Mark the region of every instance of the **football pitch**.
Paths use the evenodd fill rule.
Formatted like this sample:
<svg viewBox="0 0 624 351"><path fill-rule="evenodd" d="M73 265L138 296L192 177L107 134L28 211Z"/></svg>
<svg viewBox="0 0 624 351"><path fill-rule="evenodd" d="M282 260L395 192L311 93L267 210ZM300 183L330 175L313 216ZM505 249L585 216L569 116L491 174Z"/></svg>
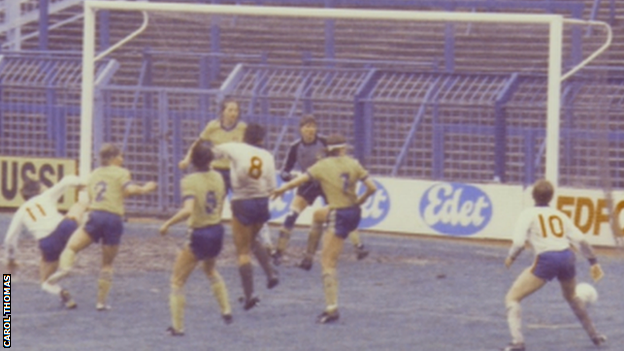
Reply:
<svg viewBox="0 0 624 351"><path fill-rule="evenodd" d="M318 257L310 272L294 267L302 252L307 234L303 227L294 233L288 260L279 266L280 284L272 290L266 290L266 280L259 266L254 266L256 292L261 298L260 306L245 312L236 300L242 292L231 239L228 234L218 267L227 284L233 309L234 324L224 325L206 278L199 269L192 274L186 286L185 337L170 337L164 331L170 324L168 301L170 270L178 247L185 242L185 225L174 225L169 236L162 239L157 233L159 223L132 221L126 224L109 299L112 309L105 312L95 311L97 274L100 263L100 249L96 244L79 254L74 274L61 283L72 292L79 307L74 310L63 310L58 299L40 290L37 278L39 254L34 240L24 238L20 242L20 270L12 276L11 303L11 346L16 350L229 350L423 350L500 350L509 340L503 298L515 277L532 262L532 252L524 252L510 270L503 268L508 244L473 241L363 234L363 240L372 253L365 260L357 261L352 247L347 241L339 263L339 301L341 317L337 324L315 325L315 317L325 308ZM551 351L596 350L563 299L557 282L552 282L523 301L523 319L527 350ZM596 285L600 295L598 302L589 309L598 330L610 338L604 350L621 350L624 342L624 302L622 288L624 273L624 255L616 250L600 249L597 253L607 276ZM588 264L577 254L578 281L590 281ZM4 238L11 216L3 212L0 216L0 232Z"/></svg>

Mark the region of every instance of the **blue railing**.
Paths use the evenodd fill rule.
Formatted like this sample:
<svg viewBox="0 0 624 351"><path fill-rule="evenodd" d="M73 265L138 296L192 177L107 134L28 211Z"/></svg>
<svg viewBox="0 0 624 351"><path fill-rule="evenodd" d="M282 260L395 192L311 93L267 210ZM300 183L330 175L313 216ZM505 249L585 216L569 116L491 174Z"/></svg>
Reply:
<svg viewBox="0 0 624 351"><path fill-rule="evenodd" d="M161 187L158 197L132 200L130 208L167 211L175 207L180 196L178 185L182 175L176 166L184 152L208 120L216 118L218 101L227 95L239 99L243 107L243 120L262 122L269 130L269 149L273 150L278 160L284 157L288 144L297 133L297 121L302 113L315 113L322 131L344 133L355 146L355 155L376 175L470 182L498 181L517 184L528 184L543 174L543 157L546 120L546 77L538 75L454 73L366 68L358 61L339 64L361 66L357 68L315 66L299 67L262 64L238 64L219 89L142 86L114 86L106 84L96 89L94 145L106 142L125 143L128 164L141 180L158 177ZM80 62L73 56L62 59L38 54L31 57L20 55L0 56L0 153L9 155L78 157L78 143ZM624 148L624 129L619 119L624 105L624 81L614 68L586 68L562 87L561 132L562 147L561 184L577 184L579 174L594 172L598 140L605 137L612 151ZM607 155L614 164L624 163L624 154ZM103 62L97 71L110 77L112 69ZM607 69L614 73L606 76L604 72L587 73ZM465 162L478 169L462 168ZM55 66L68 66L62 70L53 70ZM613 171L620 177L621 171L614 167ZM610 123L601 129L597 123ZM31 129L31 134L19 132Z"/></svg>
<svg viewBox="0 0 624 351"><path fill-rule="evenodd" d="M584 6L582 1L494 1L490 0L476 1L457 1L389 0L379 1L367 0L259 0L239 1L217 0L204 0L205 3L216 4L278 5L289 6L306 6L334 8L339 7L376 8L429 9L448 11L465 10L482 10L491 12L504 11L519 11L530 10L538 12L555 13L562 13L577 19L582 18ZM445 32L444 59L446 72L453 72L455 68L455 34L451 24L447 24ZM335 28L333 19L326 19L324 30L324 58L331 60L336 58ZM580 28L576 25L570 35L572 47L569 59L565 61L567 66L573 67L582 60L582 36ZM109 17L106 11L99 11L100 50L106 49L110 40ZM219 24L215 22L210 25L210 53L218 54L222 50L220 41L221 31ZM218 65L213 62L211 66L217 69Z"/></svg>

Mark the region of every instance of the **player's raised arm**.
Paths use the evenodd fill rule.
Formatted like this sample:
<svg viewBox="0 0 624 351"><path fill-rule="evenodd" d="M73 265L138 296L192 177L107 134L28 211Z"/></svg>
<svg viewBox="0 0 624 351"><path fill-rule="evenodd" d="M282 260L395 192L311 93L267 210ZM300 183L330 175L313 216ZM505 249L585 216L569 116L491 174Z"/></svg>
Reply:
<svg viewBox="0 0 624 351"><path fill-rule="evenodd" d="M86 187L87 183L85 179L80 178L75 175L68 175L64 177L60 181L50 188L44 192L50 195L50 197L54 199L58 199L65 194L66 190L71 187L78 188L79 190Z"/></svg>
<svg viewBox="0 0 624 351"><path fill-rule="evenodd" d="M180 161L178 165L179 169L183 170L187 169L191 162L192 151L196 144L201 141L206 141L210 140L211 134L219 128L219 121L210 121L205 127L196 140L190 145L186 154L184 158Z"/></svg>
<svg viewBox="0 0 624 351"><path fill-rule="evenodd" d="M187 219L192 213L193 209L195 205L195 198L189 197L184 201L183 206L179 211L170 218L160 227L159 231L161 235L166 235L168 230L171 226Z"/></svg>
<svg viewBox="0 0 624 351"><path fill-rule="evenodd" d="M195 146L201 139L196 139L190 146L185 156L178 164L178 168L181 170L186 170L190 164L191 160L191 155L192 151Z"/></svg>
<svg viewBox="0 0 624 351"><path fill-rule="evenodd" d="M141 195L149 193L153 191L157 188L157 183L153 181L149 181L142 185L135 184L133 183L129 183L124 189L124 196L126 197L134 195Z"/></svg>
<svg viewBox="0 0 624 351"><path fill-rule="evenodd" d="M298 176L287 183L283 184L280 188L274 190L271 194L271 198L272 200L283 195L283 194L289 190L297 187L307 182L311 179L310 175L307 173L303 173Z"/></svg>

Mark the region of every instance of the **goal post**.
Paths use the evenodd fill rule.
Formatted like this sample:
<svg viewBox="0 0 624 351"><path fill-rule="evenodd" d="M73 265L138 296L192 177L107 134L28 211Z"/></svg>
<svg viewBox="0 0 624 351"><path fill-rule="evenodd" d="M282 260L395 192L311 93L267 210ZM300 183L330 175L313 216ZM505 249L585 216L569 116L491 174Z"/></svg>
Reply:
<svg viewBox="0 0 624 351"><path fill-rule="evenodd" d="M294 17L304 18L333 19L384 20L402 22L417 21L471 23L494 23L547 25L549 29L547 80L547 107L546 162L545 177L557 185L559 176L559 163L560 101L562 74L563 34L564 23L568 21L562 15L552 14L534 14L459 12L387 10L279 7L265 6L249 6L173 3L100 1L86 0L84 6L83 57L80 140L80 157L79 171L82 176L90 172L93 146L92 138L94 91L94 63L101 55L96 57L95 46L96 10L163 12L188 13L214 15ZM596 21L589 22L575 20L574 24L581 22L589 25L604 24ZM132 39L132 34L123 40L125 41ZM610 27L605 24L607 28L610 36ZM600 50L606 49L607 43Z"/></svg>

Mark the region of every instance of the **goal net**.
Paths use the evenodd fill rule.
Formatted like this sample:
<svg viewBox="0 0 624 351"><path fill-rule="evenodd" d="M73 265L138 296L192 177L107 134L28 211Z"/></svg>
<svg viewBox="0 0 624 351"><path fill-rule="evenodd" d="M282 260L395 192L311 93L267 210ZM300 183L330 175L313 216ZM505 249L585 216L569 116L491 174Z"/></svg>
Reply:
<svg viewBox="0 0 624 351"><path fill-rule="evenodd" d="M610 40L610 29L595 22L591 35L587 35L588 22L567 20L563 15L521 9L516 13L486 13L479 9L456 8L454 12L338 8L211 5L180 3L85 1L80 168L85 173L94 165L93 148L104 141L121 142L137 176L160 182L158 201L136 199L138 206L157 206L157 212L177 207L178 182L182 174L175 165L209 120L220 117L219 102L229 96L241 102L242 120L262 123L270 131L266 142L280 166L289 144L298 137L298 121L303 114L315 115L321 134L343 133L354 147L353 152L374 175L476 183L491 182L526 185L543 176L561 185L603 188L605 177L599 155L622 143L619 136L599 137L613 130L613 116L590 113L602 104L596 99L609 83L603 76L587 73L565 76L570 70L604 50ZM93 63L102 57L113 57L122 64L111 85L94 90ZM612 151L606 166L611 167L622 156Z"/></svg>

